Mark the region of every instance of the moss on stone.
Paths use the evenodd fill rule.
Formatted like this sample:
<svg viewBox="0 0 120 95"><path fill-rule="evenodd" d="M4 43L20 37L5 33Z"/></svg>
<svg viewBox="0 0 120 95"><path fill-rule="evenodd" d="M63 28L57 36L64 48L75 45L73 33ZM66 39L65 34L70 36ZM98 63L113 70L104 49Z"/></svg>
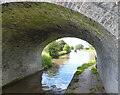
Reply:
<svg viewBox="0 0 120 95"><path fill-rule="evenodd" d="M9 28L11 31L16 30L24 30L34 28L34 29L38 29L44 26L49 25L53 25L57 23L62 23L62 24L66 22L71 22L79 25L84 28L89 29L96 31L98 30L95 22L85 16L81 14L66 8L52 4L46 3L31 3L25 2L23 3L15 3L3 4L3 28ZM21 31L17 32L18 33Z"/></svg>

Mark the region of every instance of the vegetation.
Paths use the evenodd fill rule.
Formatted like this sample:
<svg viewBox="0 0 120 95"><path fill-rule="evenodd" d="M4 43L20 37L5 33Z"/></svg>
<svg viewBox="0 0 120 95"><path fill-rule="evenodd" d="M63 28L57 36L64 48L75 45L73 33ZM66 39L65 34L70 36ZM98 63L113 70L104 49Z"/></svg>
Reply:
<svg viewBox="0 0 120 95"><path fill-rule="evenodd" d="M74 50L74 47L72 46L69 48L72 50Z"/></svg>
<svg viewBox="0 0 120 95"><path fill-rule="evenodd" d="M67 44L62 40L58 41L55 41L49 44L44 48L43 52L50 55L52 58L57 58L61 55L63 55L68 53L72 50L70 50L70 46Z"/></svg>
<svg viewBox="0 0 120 95"><path fill-rule="evenodd" d="M58 41L59 49L59 51L63 51L64 45L66 44L63 40L59 40L61 41Z"/></svg>
<svg viewBox="0 0 120 95"><path fill-rule="evenodd" d="M60 55L63 55L68 53L66 51L62 51L57 53Z"/></svg>
<svg viewBox="0 0 120 95"><path fill-rule="evenodd" d="M45 67L50 66L48 67L52 66L52 59L50 55L44 54L42 56L42 66Z"/></svg>
<svg viewBox="0 0 120 95"><path fill-rule="evenodd" d="M81 44L79 44L75 46L75 50L79 50L84 48L85 47Z"/></svg>
<svg viewBox="0 0 120 95"><path fill-rule="evenodd" d="M98 74L98 69L97 71L96 67L92 67L91 69L91 73L94 74Z"/></svg>
<svg viewBox="0 0 120 95"><path fill-rule="evenodd" d="M86 63L81 66L77 67L77 69L76 74L79 75L87 68L97 63L95 61L91 61L87 63Z"/></svg>
<svg viewBox="0 0 120 95"><path fill-rule="evenodd" d="M94 47L90 44L89 43L89 48L90 50L94 50Z"/></svg>
<svg viewBox="0 0 120 95"><path fill-rule="evenodd" d="M64 52L65 50L68 54L71 50L70 47L68 44L65 44L63 50Z"/></svg>
<svg viewBox="0 0 120 95"><path fill-rule="evenodd" d="M96 88L90 88L89 91L90 89L90 93L95 93L97 91Z"/></svg>
<svg viewBox="0 0 120 95"><path fill-rule="evenodd" d="M59 50L58 43L55 41L49 44L48 45L45 49L47 53L48 52L49 55L53 58L58 58L59 57L58 50Z"/></svg>
<svg viewBox="0 0 120 95"><path fill-rule="evenodd" d="M96 51L94 50L90 50L88 47L87 49L85 48L80 51L83 51L94 52Z"/></svg>
<svg viewBox="0 0 120 95"><path fill-rule="evenodd" d="M94 88L90 88L89 90L91 94L93 93L97 93L96 92L104 89L104 87L102 86L96 85L96 87Z"/></svg>

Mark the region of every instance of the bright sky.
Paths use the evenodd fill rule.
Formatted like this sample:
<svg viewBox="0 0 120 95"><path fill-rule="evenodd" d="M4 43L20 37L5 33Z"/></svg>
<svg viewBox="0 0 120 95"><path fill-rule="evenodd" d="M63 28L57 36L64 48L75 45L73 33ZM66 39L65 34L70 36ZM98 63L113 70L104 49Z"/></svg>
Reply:
<svg viewBox="0 0 120 95"><path fill-rule="evenodd" d="M75 46L79 44L83 44L85 48L86 47L87 47L89 43L83 40L77 38L71 37L67 37L59 39L56 41L63 40L70 46Z"/></svg>

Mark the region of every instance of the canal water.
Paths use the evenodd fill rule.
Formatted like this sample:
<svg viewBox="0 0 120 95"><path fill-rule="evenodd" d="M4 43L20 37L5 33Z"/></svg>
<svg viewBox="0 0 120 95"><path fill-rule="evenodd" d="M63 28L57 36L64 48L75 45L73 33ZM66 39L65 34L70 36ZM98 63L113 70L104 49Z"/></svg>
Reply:
<svg viewBox="0 0 120 95"><path fill-rule="evenodd" d="M78 51L76 52L72 52L69 54L62 56L58 59L54 59L52 60L53 62L53 67L50 68L44 71L40 72L37 73L16 83L9 86L3 89L3 93L56 93L61 92L59 93L64 93L64 92L67 88L69 84L72 79L74 74L77 69L77 67L82 65L83 64L88 62L91 61L95 60L95 53L93 52L82 51Z"/></svg>

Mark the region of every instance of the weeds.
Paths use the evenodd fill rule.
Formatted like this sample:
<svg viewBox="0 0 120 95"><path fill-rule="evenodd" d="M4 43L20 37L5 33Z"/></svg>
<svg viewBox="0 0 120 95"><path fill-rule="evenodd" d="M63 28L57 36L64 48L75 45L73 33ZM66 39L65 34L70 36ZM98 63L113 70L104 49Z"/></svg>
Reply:
<svg viewBox="0 0 120 95"><path fill-rule="evenodd" d="M92 67L91 69L91 73L94 74L98 74L98 69L97 71L96 67Z"/></svg>
<svg viewBox="0 0 120 95"><path fill-rule="evenodd" d="M87 68L97 63L95 61L91 61L87 63L86 63L81 66L77 67L77 69L76 74L79 75Z"/></svg>
<svg viewBox="0 0 120 95"><path fill-rule="evenodd" d="M90 89L90 93L95 93L97 91L96 88L90 88L89 91Z"/></svg>

